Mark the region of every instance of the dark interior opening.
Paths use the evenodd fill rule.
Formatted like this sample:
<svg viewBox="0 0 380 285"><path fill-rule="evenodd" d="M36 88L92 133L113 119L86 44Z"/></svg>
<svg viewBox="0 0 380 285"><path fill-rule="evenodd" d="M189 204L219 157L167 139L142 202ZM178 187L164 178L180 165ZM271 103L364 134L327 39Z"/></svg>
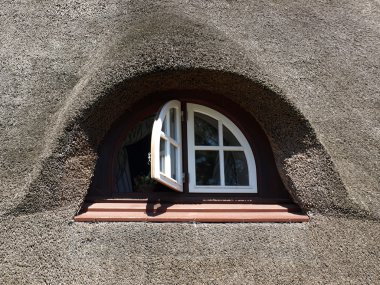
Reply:
<svg viewBox="0 0 380 285"><path fill-rule="evenodd" d="M156 116L149 116L136 124L129 133L117 155L117 161L115 169L116 176L115 181L116 194L137 193L144 193L148 194L151 192L166 192L170 191L167 187L156 182L150 177L151 169L150 161L151 141L151 134L154 118Z"/></svg>
<svg viewBox="0 0 380 285"><path fill-rule="evenodd" d="M128 161L129 159L129 165L132 165L130 172L132 179L133 185L133 189L136 190L136 188L141 182L139 178L145 178L149 177L150 173L150 163L149 159L150 153L150 148L151 136L148 135L136 143L126 147L129 154Z"/></svg>

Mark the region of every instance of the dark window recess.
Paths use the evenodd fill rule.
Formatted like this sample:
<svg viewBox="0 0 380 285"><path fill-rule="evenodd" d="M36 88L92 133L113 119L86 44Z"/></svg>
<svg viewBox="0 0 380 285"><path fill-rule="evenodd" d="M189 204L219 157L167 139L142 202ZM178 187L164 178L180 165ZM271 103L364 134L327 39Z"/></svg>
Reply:
<svg viewBox="0 0 380 285"><path fill-rule="evenodd" d="M259 222L284 222L295 221L302 222L308 219L292 201L283 184L278 173L267 137L254 118L228 99L205 92L178 91L169 93L162 93L155 96L156 100L149 98L140 101L115 123L99 149L99 155L93 180L81 211L75 218L76 221L163 221L238 222L246 221ZM183 175L184 182L183 193L175 192L151 178L151 147L152 129L155 117L163 104L170 100L180 98L184 107L186 103L203 104L223 114L236 124L246 138L252 150L256 164L258 193L189 193L186 174L188 171L186 121L186 110L182 120L183 173L173 173L174 176ZM228 147L240 147L240 143L225 125L220 125L223 133L223 140L219 142L217 121L207 115L196 113L194 121L199 132L195 134L195 146L213 146L221 144ZM219 168L219 152L211 150L195 150L195 162L198 166L195 178L198 185L220 185ZM223 150L224 161L223 166L226 186L243 187L248 184L247 161L242 151ZM170 130L174 129L170 112ZM171 133L172 138L177 138L177 134ZM215 204L226 205L220 208Z"/></svg>

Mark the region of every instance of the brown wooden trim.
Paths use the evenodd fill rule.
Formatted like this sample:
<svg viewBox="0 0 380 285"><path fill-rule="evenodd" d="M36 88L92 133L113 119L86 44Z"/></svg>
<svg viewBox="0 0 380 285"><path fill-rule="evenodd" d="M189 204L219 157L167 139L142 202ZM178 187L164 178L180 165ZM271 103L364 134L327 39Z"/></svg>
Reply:
<svg viewBox="0 0 380 285"><path fill-rule="evenodd" d="M189 179L188 158L188 153L187 132L187 125L188 115L187 111L186 102L182 101L181 102L181 112L183 112L183 121L181 122L182 132L182 165L183 173L185 174L185 178L183 182L183 193L189 193L189 183L188 185Z"/></svg>

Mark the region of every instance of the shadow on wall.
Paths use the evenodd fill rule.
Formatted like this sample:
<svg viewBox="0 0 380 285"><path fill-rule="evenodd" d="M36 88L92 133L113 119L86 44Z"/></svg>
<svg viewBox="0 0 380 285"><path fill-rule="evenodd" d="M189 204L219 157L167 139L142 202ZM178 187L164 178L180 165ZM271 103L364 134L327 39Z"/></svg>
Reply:
<svg viewBox="0 0 380 285"><path fill-rule="evenodd" d="M303 209L336 214L365 215L355 204L348 199L346 191L332 162L330 157L318 140L311 126L303 116L283 95L275 93L250 80L239 75L214 70L194 69L191 70L170 70L158 71L133 78L123 82L110 90L104 91L91 106L84 110L68 125L60 136L60 141L58 146L44 163L41 173L31 186L23 202L11 212L15 215L41 211L67 206L73 206L73 214L80 206L89 188L98 156L97 152L113 123L130 111L134 103L152 94L170 90L204 90L221 95L233 101L253 116L259 123L269 139L278 171L285 186L293 198Z"/></svg>

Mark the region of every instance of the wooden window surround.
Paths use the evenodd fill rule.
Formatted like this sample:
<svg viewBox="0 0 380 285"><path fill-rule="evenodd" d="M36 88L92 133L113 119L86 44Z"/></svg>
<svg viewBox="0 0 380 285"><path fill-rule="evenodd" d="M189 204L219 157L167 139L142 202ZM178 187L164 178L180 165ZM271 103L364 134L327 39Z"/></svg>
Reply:
<svg viewBox="0 0 380 285"><path fill-rule="evenodd" d="M74 218L75 221L134 221L157 222L304 222L309 220L307 215L302 214L297 205L293 203L278 174L270 146L264 132L254 118L235 103L225 97L198 90L196 91L174 91L156 94L139 102L128 112L116 123L100 147L99 158L90 190L80 211ZM153 190L144 192L122 192L117 177L118 170L117 157L130 132L142 121L155 114L156 118L153 126L151 142L144 143L151 146L152 177L158 181ZM197 119L195 114L201 114L202 122L214 124L215 141L220 143L198 143L194 137L195 130L194 123ZM210 177L203 179L196 179L196 161L207 161L206 172L211 159L199 157L208 151L207 155L212 153L211 157L219 154ZM240 174L231 179L224 176L231 172L224 169L230 167L224 159L224 155L228 154L231 162L232 151L239 156ZM134 167L138 168L139 159L134 158L140 152L132 150L130 160L131 175ZM223 143L223 131L234 143ZM203 137L212 136L212 130ZM133 188L137 185L135 181Z"/></svg>

